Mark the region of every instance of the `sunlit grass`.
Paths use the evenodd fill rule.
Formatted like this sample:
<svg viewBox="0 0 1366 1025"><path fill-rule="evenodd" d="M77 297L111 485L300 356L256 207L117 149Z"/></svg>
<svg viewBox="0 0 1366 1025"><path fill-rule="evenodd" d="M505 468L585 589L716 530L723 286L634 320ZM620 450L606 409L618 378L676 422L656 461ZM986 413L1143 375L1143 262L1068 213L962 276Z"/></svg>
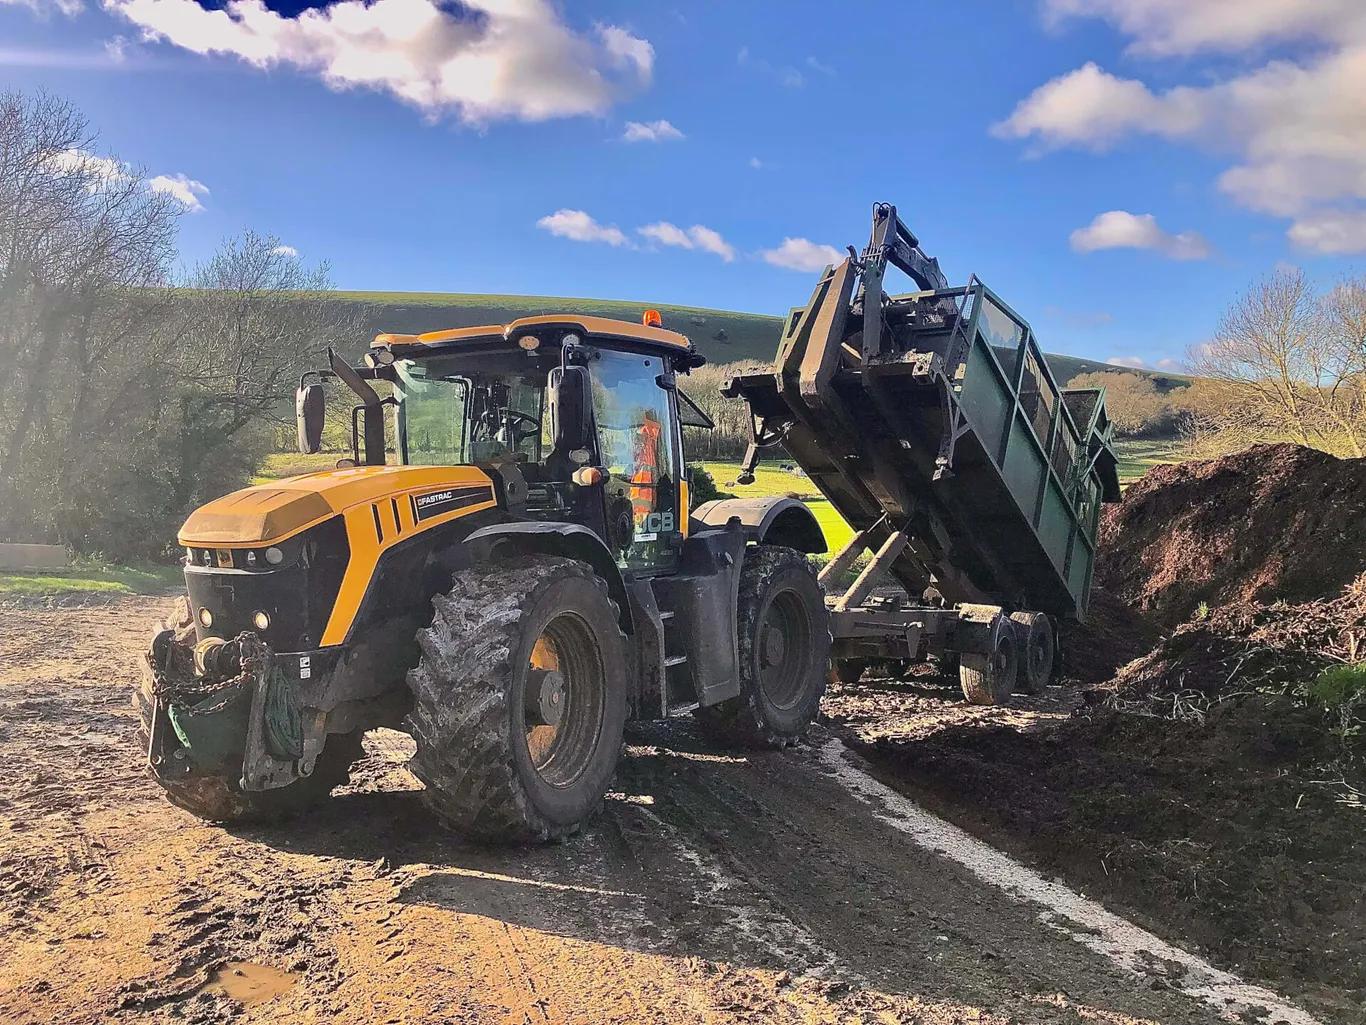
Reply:
<svg viewBox="0 0 1366 1025"><path fill-rule="evenodd" d="M39 598L89 594L109 597L136 594L161 594L184 582L180 565L143 564L132 566L112 565L82 560L65 569L49 569L29 571L0 571L0 598Z"/></svg>

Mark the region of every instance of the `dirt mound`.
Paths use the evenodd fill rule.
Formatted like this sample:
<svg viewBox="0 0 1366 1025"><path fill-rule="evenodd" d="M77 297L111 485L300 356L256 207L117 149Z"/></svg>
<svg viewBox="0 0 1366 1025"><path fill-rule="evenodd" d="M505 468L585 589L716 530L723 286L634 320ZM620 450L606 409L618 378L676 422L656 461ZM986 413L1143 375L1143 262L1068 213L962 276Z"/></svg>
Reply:
<svg viewBox="0 0 1366 1025"><path fill-rule="evenodd" d="M1231 604L1311 601L1338 592L1366 569L1366 460L1343 460L1299 445L1258 445L1224 458L1154 468L1127 490L1122 503L1107 510L1101 526L1096 582L1110 595L1139 612L1154 625L1170 628L1187 620L1206 602L1212 609Z"/></svg>
<svg viewBox="0 0 1366 1025"><path fill-rule="evenodd" d="M1103 689L1132 698L1148 695L1196 692L1210 699L1233 690L1284 690L1313 679L1328 666L1366 659L1366 573L1362 574L1334 598L1302 603L1277 602L1269 605L1250 603L1217 607L1205 618L1182 625L1145 655L1121 667Z"/></svg>

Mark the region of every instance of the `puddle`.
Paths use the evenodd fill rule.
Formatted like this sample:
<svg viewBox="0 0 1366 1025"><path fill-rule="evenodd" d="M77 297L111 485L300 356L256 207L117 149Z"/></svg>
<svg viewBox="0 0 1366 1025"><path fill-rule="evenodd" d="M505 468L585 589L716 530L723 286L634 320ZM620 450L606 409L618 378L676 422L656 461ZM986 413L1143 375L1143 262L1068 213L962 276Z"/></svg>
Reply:
<svg viewBox="0 0 1366 1025"><path fill-rule="evenodd" d="M299 975L268 966L247 962L227 962L214 972L198 992L224 995L248 1007L263 1003L283 994L295 985Z"/></svg>

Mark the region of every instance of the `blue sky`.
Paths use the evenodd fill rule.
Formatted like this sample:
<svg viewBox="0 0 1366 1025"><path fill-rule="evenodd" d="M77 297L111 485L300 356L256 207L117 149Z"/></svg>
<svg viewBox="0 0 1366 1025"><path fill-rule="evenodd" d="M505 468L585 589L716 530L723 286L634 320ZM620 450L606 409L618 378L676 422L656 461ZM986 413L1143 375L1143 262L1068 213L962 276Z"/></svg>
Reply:
<svg viewBox="0 0 1366 1025"><path fill-rule="evenodd" d="M1223 307L1254 278L1291 263L1325 282L1358 269L1366 241L1366 5L1358 0L1022 0L851 3L478 0L433 7L431 0L352 0L308 11L247 0L197 7L194 0L0 0L0 86L51 90L73 101L100 131L99 153L141 165L187 200L182 249L191 261L208 253L221 236L249 227L275 234L309 261L327 259L341 288L558 294L661 301L774 313L805 300L826 247L863 245L872 201L891 200L956 282L975 272L1031 321L1048 350L1169 366L1211 333Z"/></svg>

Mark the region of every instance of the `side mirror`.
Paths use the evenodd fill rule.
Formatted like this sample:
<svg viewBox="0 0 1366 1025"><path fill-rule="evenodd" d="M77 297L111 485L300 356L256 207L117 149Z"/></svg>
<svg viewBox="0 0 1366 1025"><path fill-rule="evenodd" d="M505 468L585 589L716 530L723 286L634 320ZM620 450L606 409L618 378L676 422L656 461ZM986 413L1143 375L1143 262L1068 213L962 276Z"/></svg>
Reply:
<svg viewBox="0 0 1366 1025"><path fill-rule="evenodd" d="M298 451L303 454L314 454L320 451L325 418L325 397L323 385L317 383L299 387L296 394L296 409L298 444Z"/></svg>
<svg viewBox="0 0 1366 1025"><path fill-rule="evenodd" d="M556 368L550 372L548 383L550 406L551 429L554 450L560 452L592 448L591 425L591 385L587 369L576 366Z"/></svg>

